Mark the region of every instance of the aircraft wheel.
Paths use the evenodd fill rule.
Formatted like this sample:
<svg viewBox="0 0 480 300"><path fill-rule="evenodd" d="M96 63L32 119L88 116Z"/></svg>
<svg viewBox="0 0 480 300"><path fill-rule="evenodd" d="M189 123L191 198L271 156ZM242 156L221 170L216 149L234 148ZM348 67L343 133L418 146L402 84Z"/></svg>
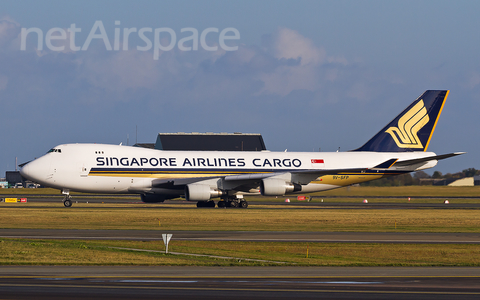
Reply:
<svg viewBox="0 0 480 300"><path fill-rule="evenodd" d="M240 207L243 208L247 208L248 206L248 202L246 201L241 201L240 203Z"/></svg>
<svg viewBox="0 0 480 300"><path fill-rule="evenodd" d="M72 205L72 201L70 199L66 199L65 201L64 199L64 206L67 207L71 207Z"/></svg>
<svg viewBox="0 0 480 300"><path fill-rule="evenodd" d="M211 200L212 201L208 201L206 206L209 207L214 208L215 206L215 202Z"/></svg>
<svg viewBox="0 0 480 300"><path fill-rule="evenodd" d="M238 203L235 201L230 201L230 207L234 208L238 207Z"/></svg>
<svg viewBox="0 0 480 300"><path fill-rule="evenodd" d="M226 206L226 205L225 201L218 201L218 204L217 204L219 208L225 208Z"/></svg>

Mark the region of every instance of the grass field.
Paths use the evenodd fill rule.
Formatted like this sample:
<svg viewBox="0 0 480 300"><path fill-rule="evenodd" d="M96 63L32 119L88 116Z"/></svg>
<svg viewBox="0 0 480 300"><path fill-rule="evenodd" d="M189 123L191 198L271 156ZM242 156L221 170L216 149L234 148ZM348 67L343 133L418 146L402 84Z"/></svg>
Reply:
<svg viewBox="0 0 480 300"><path fill-rule="evenodd" d="M169 246L169 251L233 257L237 259L222 259L207 257L194 257L188 256L114 249L109 247L120 247L164 251L163 242L118 241L36 240L0 239L0 265L160 265L230 266L267 265L279 265L278 263L264 262L250 262L241 259L255 259L284 262L288 265L309 266L480 266L480 247L476 245L440 245L418 244L330 243L277 243L255 242L220 242L180 241L172 240Z"/></svg>
<svg viewBox="0 0 480 300"><path fill-rule="evenodd" d="M69 209L54 203L43 204L39 203L0 203L0 228L42 228L65 229L102 229L173 230L237 230L256 231L260 230L271 231L322 231L407 232L480 232L480 212L476 209L350 209L324 208L311 209L301 208L271 208L267 206L258 206L247 209L214 209L210 208L198 209L193 205L137 204L77 204Z"/></svg>

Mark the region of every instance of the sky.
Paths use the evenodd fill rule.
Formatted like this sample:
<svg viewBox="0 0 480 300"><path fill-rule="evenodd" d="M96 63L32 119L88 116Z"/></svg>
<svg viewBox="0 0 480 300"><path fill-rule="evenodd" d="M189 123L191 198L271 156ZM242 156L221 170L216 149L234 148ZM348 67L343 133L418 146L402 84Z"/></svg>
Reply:
<svg viewBox="0 0 480 300"><path fill-rule="evenodd" d="M248 1L77 1L17 1L3 0L0 6L0 119L2 130L0 137L0 178L7 171L15 170L15 158L19 164L40 156L56 145L67 143L102 143L113 144L154 143L158 132L228 132L261 133L269 150L284 151L347 151L360 147L427 89L449 89L450 93L428 149L438 154L465 151L465 155L444 160L428 172L454 173L469 168L480 169L479 151L480 73L480 1Z"/></svg>

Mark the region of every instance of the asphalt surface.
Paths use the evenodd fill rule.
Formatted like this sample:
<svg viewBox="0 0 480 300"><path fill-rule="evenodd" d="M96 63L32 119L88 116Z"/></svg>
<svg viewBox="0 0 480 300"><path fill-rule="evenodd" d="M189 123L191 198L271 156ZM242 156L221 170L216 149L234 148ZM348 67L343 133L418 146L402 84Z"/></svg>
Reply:
<svg viewBox="0 0 480 300"><path fill-rule="evenodd" d="M166 231L160 230L92 230L48 229L0 229L0 237L9 238L46 239L86 239L109 240L162 240L162 233L169 233L173 234L172 240L237 241L278 242L313 242L358 243L430 243L447 244L451 243L458 244L480 244L480 233L394 233L372 232L309 232L293 231L289 232L281 231L180 231L170 230Z"/></svg>
<svg viewBox="0 0 480 300"><path fill-rule="evenodd" d="M344 268L322 267L134 267L81 267L61 266L49 267L27 266L8 266L0 268L0 299L83 299L87 298L96 299L240 299L378 299L480 299L480 268Z"/></svg>
<svg viewBox="0 0 480 300"><path fill-rule="evenodd" d="M374 196L368 197L360 196L342 197L330 196L328 197L323 197L324 202L316 201L321 197L316 197L315 201L309 202L293 200L289 203L284 202L281 198L276 201L263 201L259 200L249 201L251 207L268 205L270 209L281 209L295 207L301 207L307 209L341 209L343 208L348 209L352 208L359 209L419 209L423 208L438 209L451 209L455 208L474 209L480 209L480 203L458 203L465 199L468 200L478 200L480 197L448 197L448 199L440 197L415 197L412 201L400 203L377 202L371 201L365 204L361 201L364 199L405 199L400 197L390 197ZM72 195L73 206L79 203L97 203L120 204L146 204L140 201L140 197L133 195ZM62 206L63 196L56 194L54 195L28 195L24 196L16 195L1 195L0 198L27 198L27 202L40 203L57 203ZM167 200L159 204L159 208L168 208L173 204L180 207L196 209L195 204L197 203L183 200ZM436 203L416 203L414 199L432 199L439 201ZM350 202L338 202L335 198L346 198L353 200ZM449 204L444 203L445 200L449 200Z"/></svg>

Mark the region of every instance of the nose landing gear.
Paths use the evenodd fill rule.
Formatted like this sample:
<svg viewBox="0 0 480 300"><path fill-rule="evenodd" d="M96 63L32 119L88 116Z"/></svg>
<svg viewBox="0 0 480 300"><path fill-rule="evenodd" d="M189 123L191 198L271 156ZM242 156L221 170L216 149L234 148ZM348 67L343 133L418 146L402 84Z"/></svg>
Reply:
<svg viewBox="0 0 480 300"><path fill-rule="evenodd" d="M63 202L65 207L70 207L72 206L72 202L70 197L66 198L68 197L66 197Z"/></svg>
<svg viewBox="0 0 480 300"><path fill-rule="evenodd" d="M66 207L70 207L72 206L72 202L71 197L69 194L69 190L62 190L62 194L66 195L65 196L64 200L63 201L64 206Z"/></svg>

